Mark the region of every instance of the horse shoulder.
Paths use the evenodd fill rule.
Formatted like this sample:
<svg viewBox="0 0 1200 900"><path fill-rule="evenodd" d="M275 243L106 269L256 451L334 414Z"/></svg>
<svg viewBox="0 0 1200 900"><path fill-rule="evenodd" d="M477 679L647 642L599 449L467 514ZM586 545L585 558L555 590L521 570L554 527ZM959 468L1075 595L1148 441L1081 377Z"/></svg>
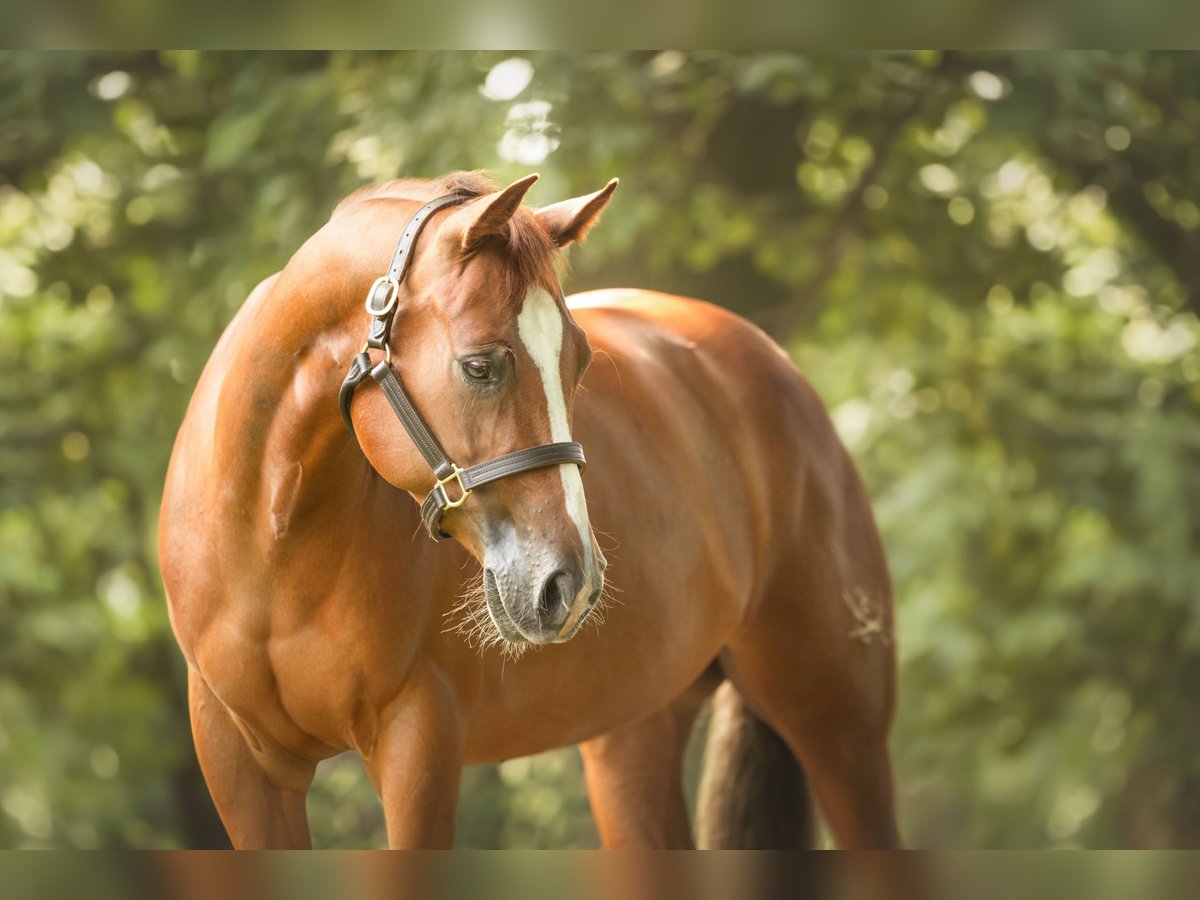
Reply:
<svg viewBox="0 0 1200 900"><path fill-rule="evenodd" d="M217 461L213 457L218 400L229 371L229 363L252 318L278 277L278 272L258 283L223 332L204 369L190 400L172 452L165 481L158 530L158 557L166 590L169 613L185 654L191 662L191 648L197 635L212 613L208 608L218 603L221 584L215 573L220 570L213 557L222 523L215 518L215 494L221 490L215 478Z"/></svg>

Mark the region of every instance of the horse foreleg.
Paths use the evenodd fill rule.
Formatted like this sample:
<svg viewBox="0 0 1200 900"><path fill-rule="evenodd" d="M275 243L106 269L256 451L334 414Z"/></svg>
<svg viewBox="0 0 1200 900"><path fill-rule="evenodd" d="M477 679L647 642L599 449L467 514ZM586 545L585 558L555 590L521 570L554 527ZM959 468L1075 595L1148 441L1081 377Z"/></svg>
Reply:
<svg viewBox="0 0 1200 900"><path fill-rule="evenodd" d="M682 783L684 754L697 711L718 680L703 679L667 707L642 719L580 745L590 803L605 848L689 849L693 846L691 830Z"/></svg>
<svg viewBox="0 0 1200 900"><path fill-rule="evenodd" d="M312 846L306 814L305 798L316 767L299 760L279 759L270 773L255 755L228 711L195 671L188 671L189 707L196 752L210 793L232 843L236 849L303 849Z"/></svg>
<svg viewBox="0 0 1200 900"><path fill-rule="evenodd" d="M363 755L367 770L383 802L389 847L393 849L449 849L453 844L457 801L462 762L462 747L457 713L448 690L436 673L424 672L414 677L412 685L385 710L374 744Z"/></svg>

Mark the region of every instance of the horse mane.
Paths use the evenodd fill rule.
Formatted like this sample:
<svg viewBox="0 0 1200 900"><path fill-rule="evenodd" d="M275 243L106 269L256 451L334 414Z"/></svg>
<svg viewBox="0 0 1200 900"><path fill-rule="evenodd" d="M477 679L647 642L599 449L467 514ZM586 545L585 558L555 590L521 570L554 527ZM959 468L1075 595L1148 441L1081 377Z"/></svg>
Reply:
<svg viewBox="0 0 1200 900"><path fill-rule="evenodd" d="M509 221L504 236L505 256L510 282L505 293L511 296L523 295L531 284L541 284L549 287L558 283L557 268L563 258L545 226L528 208L521 206ZM460 193L470 200L496 191L502 188L485 171L455 171L439 179L397 179L357 189L343 198L334 208L332 218L363 201L373 199L401 199L423 203L448 193Z"/></svg>

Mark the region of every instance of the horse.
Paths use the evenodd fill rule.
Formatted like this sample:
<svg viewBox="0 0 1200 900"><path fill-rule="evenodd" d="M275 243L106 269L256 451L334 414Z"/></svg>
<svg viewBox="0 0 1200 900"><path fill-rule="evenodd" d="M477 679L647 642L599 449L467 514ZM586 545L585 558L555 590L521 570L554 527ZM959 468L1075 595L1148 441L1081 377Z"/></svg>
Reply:
<svg viewBox="0 0 1200 900"><path fill-rule="evenodd" d="M779 345L743 318L704 302L644 290L611 288L564 299L559 282L561 250L584 239L617 186L534 210L523 202L536 174L501 189L483 173L459 172L438 179L393 181L350 194L282 269L256 286L221 336L199 380L173 448L160 511L159 554L171 625L186 661L190 718L199 765L232 843L237 848L309 847L305 799L319 761L349 750L359 754L381 800L390 848L451 847L461 768L578 744L598 834L605 847L795 847L812 845L817 808L839 847L898 847L888 736L896 695L891 585L865 489L820 400ZM693 723L710 696L713 710L693 832L682 783L684 752Z"/></svg>

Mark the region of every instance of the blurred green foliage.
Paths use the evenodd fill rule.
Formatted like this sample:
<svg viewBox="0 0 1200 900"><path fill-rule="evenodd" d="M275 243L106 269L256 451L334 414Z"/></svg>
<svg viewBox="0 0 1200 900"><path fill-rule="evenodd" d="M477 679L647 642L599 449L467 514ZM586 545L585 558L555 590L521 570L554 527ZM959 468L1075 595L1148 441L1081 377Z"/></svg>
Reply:
<svg viewBox="0 0 1200 900"><path fill-rule="evenodd" d="M708 297L756 320L786 345L825 398L870 487L898 586L902 698L893 742L907 839L920 846L1176 846L1200 841L1200 723L1192 690L1200 680L1200 58L1140 53L808 55L789 53L278 53L0 54L0 846L211 846L223 840L192 756L180 669L156 572L153 534L162 475L189 393L220 331L256 281L279 268L346 192L365 182L484 166L502 179L542 171L532 202L547 203L623 178L616 203L574 263L570 289L631 284ZM466 772L458 837L465 846L590 846L596 843L574 750ZM382 816L356 761L342 757L324 765L310 805L318 845L382 843Z"/></svg>

